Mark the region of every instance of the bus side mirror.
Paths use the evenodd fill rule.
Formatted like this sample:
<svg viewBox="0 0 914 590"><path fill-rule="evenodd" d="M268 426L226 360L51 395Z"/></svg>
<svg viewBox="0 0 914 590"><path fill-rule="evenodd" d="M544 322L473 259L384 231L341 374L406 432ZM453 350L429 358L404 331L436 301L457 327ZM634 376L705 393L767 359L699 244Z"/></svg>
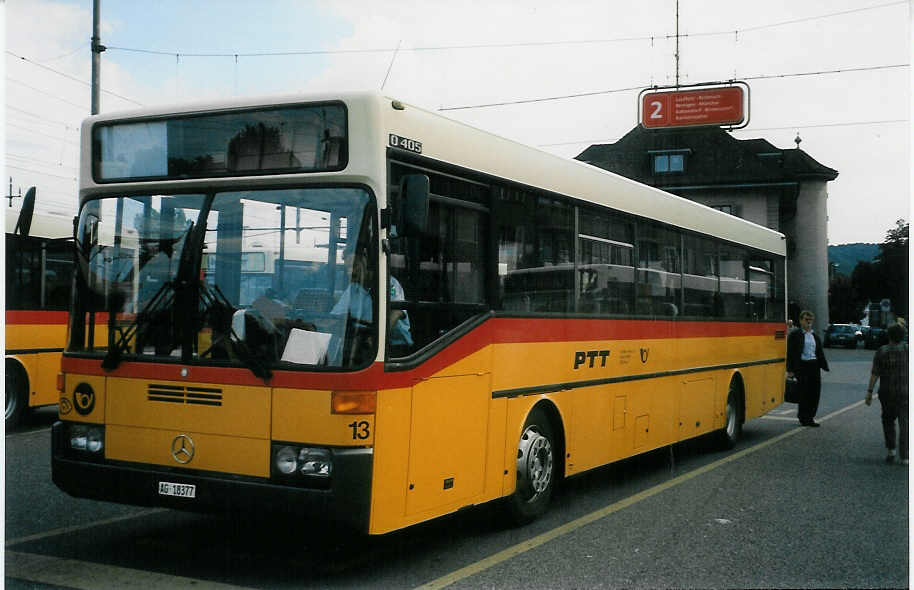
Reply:
<svg viewBox="0 0 914 590"><path fill-rule="evenodd" d="M398 227L398 235L403 236L416 236L421 235L426 231L427 225L429 205L429 191L430 183L428 175L418 174L412 174L402 177L400 187L400 209L397 217Z"/></svg>

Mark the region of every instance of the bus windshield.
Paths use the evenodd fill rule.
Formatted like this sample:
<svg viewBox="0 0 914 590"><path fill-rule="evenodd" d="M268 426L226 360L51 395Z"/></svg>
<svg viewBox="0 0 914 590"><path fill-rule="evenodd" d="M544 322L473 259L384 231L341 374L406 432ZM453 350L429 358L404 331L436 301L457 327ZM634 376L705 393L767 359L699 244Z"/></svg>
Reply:
<svg viewBox="0 0 914 590"><path fill-rule="evenodd" d="M132 195L87 201L80 212L78 231L79 266L68 351L102 355L110 368L127 358L155 358L247 366L260 376L268 376L271 368L290 364L316 367L361 368L376 356L377 282L376 228L373 202L368 192L360 188L303 188L183 194ZM93 342L96 324L107 325L107 342Z"/></svg>

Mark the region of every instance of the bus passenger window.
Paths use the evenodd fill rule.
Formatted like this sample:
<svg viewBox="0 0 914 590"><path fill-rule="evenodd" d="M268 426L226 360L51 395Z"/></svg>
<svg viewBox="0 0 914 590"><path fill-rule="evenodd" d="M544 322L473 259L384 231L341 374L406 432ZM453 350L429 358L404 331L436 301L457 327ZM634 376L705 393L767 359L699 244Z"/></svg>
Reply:
<svg viewBox="0 0 914 590"><path fill-rule="evenodd" d="M720 292L722 303L722 315L727 318L739 319L747 317L748 313L747 297L748 293L748 287L746 267L747 263L747 253L744 249L730 246L722 246L720 252Z"/></svg>
<svg viewBox="0 0 914 590"><path fill-rule="evenodd" d="M721 313L721 306L719 292L719 282L717 244L711 240L694 236L686 236L684 240L685 246L683 259L684 265L684 315L691 317L718 317Z"/></svg>
<svg viewBox="0 0 914 590"><path fill-rule="evenodd" d="M676 231L652 224L644 223L638 225L638 253L639 263L636 306L636 313L643 316L664 317L674 317L680 315L682 279L680 272L680 234Z"/></svg>
<svg viewBox="0 0 914 590"><path fill-rule="evenodd" d="M590 314L607 315L631 314L634 299L633 223L620 217L581 207L579 211L577 302L576 311Z"/></svg>
<svg viewBox="0 0 914 590"><path fill-rule="evenodd" d="M522 313L539 312L567 312L572 310L575 286L573 252L574 245L573 226L574 209L568 202L519 190L502 188L497 202L499 223L498 266L499 288L503 310Z"/></svg>

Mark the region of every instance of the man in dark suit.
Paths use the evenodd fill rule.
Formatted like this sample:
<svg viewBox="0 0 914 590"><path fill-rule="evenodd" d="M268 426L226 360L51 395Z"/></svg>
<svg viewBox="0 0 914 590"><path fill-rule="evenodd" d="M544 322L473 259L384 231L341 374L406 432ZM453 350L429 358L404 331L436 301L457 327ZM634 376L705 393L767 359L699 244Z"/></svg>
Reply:
<svg viewBox="0 0 914 590"><path fill-rule="evenodd" d="M786 369L788 377L797 377L799 392L798 416L801 426L817 427L821 426L814 419L819 403L821 388L821 370L830 371L820 339L813 331L812 326L815 316L811 311L805 310L800 313L799 320L799 328L791 331L787 341L787 352Z"/></svg>

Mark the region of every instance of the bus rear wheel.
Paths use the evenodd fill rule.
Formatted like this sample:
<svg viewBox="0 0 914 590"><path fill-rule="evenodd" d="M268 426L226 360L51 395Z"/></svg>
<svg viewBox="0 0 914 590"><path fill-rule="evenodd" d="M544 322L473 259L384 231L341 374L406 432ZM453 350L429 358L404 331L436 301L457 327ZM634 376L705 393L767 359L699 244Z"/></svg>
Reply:
<svg viewBox="0 0 914 590"><path fill-rule="evenodd" d="M727 449L733 449L741 436L743 422L742 415L742 398L739 387L735 383L731 383L728 395L726 410L726 418L724 426L718 433L718 439L722 448Z"/></svg>
<svg viewBox="0 0 914 590"><path fill-rule="evenodd" d="M527 418L518 444L517 457L517 483L515 492L507 501L508 514L512 522L519 525L531 522L546 512L555 486L557 460L555 455L557 447L551 423L545 413L540 409L534 409Z"/></svg>
<svg viewBox="0 0 914 590"><path fill-rule="evenodd" d="M20 423L28 407L28 385L27 380L21 368L14 363L7 362L5 366L5 399L6 403L5 416L5 427L8 431Z"/></svg>

